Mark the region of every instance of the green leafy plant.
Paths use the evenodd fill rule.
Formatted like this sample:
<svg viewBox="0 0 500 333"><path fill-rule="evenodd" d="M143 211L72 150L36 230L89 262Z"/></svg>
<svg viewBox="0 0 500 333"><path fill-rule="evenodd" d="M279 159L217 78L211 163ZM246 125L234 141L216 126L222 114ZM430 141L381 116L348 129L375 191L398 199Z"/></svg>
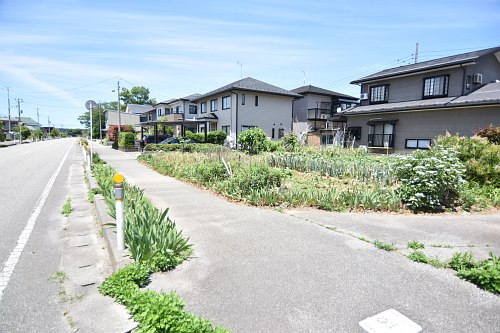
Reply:
<svg viewBox="0 0 500 333"><path fill-rule="evenodd" d="M397 247L392 243L386 243L376 240L375 239L374 245L379 249L381 249L387 251L392 251L397 250Z"/></svg>
<svg viewBox="0 0 500 333"><path fill-rule="evenodd" d="M247 130L242 133L238 136L238 144L240 144L243 150L247 151L250 154L257 154L265 150L265 143L267 139L265 132L261 129L256 127Z"/></svg>
<svg viewBox="0 0 500 333"><path fill-rule="evenodd" d="M452 207L454 206L465 181L463 180L465 169L463 164L458 158L456 151L437 145L427 151L418 151L410 155L402 157L396 169L396 173L401 185L399 190L402 199L409 208L415 212L422 211L433 211L440 210L444 207Z"/></svg>
<svg viewBox="0 0 500 333"><path fill-rule="evenodd" d="M71 214L74 209L72 208L71 203L71 197L68 197L65 204L63 205L62 214L67 217Z"/></svg>
<svg viewBox="0 0 500 333"><path fill-rule="evenodd" d="M410 241L407 243L407 247L412 249L414 250L423 249L425 248L424 244L414 240L415 241Z"/></svg>
<svg viewBox="0 0 500 333"><path fill-rule="evenodd" d="M130 148L134 147L136 137L134 133L130 132L120 132L118 136L118 146L121 148Z"/></svg>
<svg viewBox="0 0 500 333"><path fill-rule="evenodd" d="M458 270L457 274L459 277L477 285L479 287L488 291L498 294L500 294L500 259L492 253L490 251L489 256L486 260L476 263L470 267L465 267Z"/></svg>
<svg viewBox="0 0 500 333"><path fill-rule="evenodd" d="M409 258L409 259L416 262L428 264L430 260L423 252L417 251L415 251L406 256Z"/></svg>
<svg viewBox="0 0 500 333"><path fill-rule="evenodd" d="M451 268L457 271L464 270L469 270L476 267L476 263L474 260L473 254L469 252L465 252L467 253L455 253L452 258L448 264Z"/></svg>
<svg viewBox="0 0 500 333"><path fill-rule="evenodd" d="M491 143L498 145L500 145L500 126L491 126L483 128L477 130L475 134L477 136L485 138Z"/></svg>

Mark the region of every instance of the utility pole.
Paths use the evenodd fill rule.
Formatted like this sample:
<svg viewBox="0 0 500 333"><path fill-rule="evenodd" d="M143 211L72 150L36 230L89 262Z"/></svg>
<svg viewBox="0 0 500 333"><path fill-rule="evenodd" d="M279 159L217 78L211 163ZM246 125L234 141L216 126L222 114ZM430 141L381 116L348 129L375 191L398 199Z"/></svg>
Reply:
<svg viewBox="0 0 500 333"><path fill-rule="evenodd" d="M117 97L118 119L119 121L118 134L118 136L121 131L121 120L120 103L120 88L119 79L117 82L118 87L117 88Z"/></svg>
<svg viewBox="0 0 500 333"><path fill-rule="evenodd" d="M101 105L100 100L98 104L99 121L99 138L101 143L102 141L102 133L101 116L101 112L102 114L100 103Z"/></svg>
<svg viewBox="0 0 500 333"><path fill-rule="evenodd" d="M415 58L415 64L418 63L418 58L419 48L419 44L417 41L416 45Z"/></svg>
<svg viewBox="0 0 500 333"><path fill-rule="evenodd" d="M10 106L10 94L9 89L11 88L7 88L8 96L8 126L9 138L12 139L11 134L12 129L11 128L11 123Z"/></svg>
<svg viewBox="0 0 500 333"><path fill-rule="evenodd" d="M23 102L23 100L18 98L17 97L18 114L18 119L19 137L19 144L22 144L22 140L21 123L21 112L22 112L20 108L20 102Z"/></svg>
<svg viewBox="0 0 500 333"><path fill-rule="evenodd" d="M48 116L48 135L50 136L51 131L50 124L50 119Z"/></svg>
<svg viewBox="0 0 500 333"><path fill-rule="evenodd" d="M39 118L39 108L37 108L37 120L38 124L40 124L39 121L40 121Z"/></svg>

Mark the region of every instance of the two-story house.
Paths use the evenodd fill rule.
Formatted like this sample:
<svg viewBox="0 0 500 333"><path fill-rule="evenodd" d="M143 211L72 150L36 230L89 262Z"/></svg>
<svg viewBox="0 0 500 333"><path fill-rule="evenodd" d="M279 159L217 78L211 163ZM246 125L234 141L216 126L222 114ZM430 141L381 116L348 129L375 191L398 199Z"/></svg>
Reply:
<svg viewBox="0 0 500 333"><path fill-rule="evenodd" d="M337 113L341 111L358 105L358 99L355 97L310 85L306 85L290 91L299 94L304 97L293 101L293 132L300 137L307 135L307 141L309 145L332 144L338 130L344 130L345 118L337 116Z"/></svg>
<svg viewBox="0 0 500 333"><path fill-rule="evenodd" d="M271 139L277 140L287 133L292 133L292 100L303 97L298 94L252 78L248 77L211 91L196 98L197 112L195 119L197 123L197 132L203 132L215 130L224 130L232 142L237 142L238 135L249 128L258 127L264 131Z"/></svg>
<svg viewBox="0 0 500 333"><path fill-rule="evenodd" d="M500 126L500 47L495 47L384 70L350 82L361 86L360 106L341 112L347 119L348 126L359 133L359 145L367 146L371 150L376 151L380 149L395 152L409 151L413 149L425 149L429 147L436 136L448 133L470 136L479 128L491 125Z"/></svg>
<svg viewBox="0 0 500 333"><path fill-rule="evenodd" d="M202 95L197 93L185 97L167 100L154 105L157 114L156 118L162 122L165 122L174 128L174 136L179 136L183 135L183 123L186 130L196 131L196 125L189 123L189 120L197 116L197 104L193 101L200 96Z"/></svg>

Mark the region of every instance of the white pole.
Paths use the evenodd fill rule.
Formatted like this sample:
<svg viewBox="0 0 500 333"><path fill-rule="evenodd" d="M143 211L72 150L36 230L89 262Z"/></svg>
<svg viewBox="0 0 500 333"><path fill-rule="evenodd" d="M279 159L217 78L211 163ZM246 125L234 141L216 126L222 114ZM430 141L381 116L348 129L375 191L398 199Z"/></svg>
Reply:
<svg viewBox="0 0 500 333"><path fill-rule="evenodd" d="M121 251L125 249L124 238L124 207L123 200L117 198L116 203L116 220L117 242L117 247L118 251Z"/></svg>
<svg viewBox="0 0 500 333"><path fill-rule="evenodd" d="M93 112L93 103L94 102L90 103L90 156L89 167L90 165L92 160L93 146L92 136L93 132L92 114Z"/></svg>

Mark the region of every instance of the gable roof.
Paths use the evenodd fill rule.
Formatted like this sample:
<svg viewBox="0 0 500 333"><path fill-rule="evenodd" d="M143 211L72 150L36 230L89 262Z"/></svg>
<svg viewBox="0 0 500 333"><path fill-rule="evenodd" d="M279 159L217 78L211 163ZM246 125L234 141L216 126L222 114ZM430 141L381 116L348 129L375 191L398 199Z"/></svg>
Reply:
<svg viewBox="0 0 500 333"><path fill-rule="evenodd" d="M196 93L184 97L178 98L174 98L155 104L154 107L165 104L170 104L174 102L183 101L189 101L191 102L197 99L202 94Z"/></svg>
<svg viewBox="0 0 500 333"><path fill-rule="evenodd" d="M151 105L129 104L127 104L127 108L129 109L130 113L135 114L140 114L151 110L155 108Z"/></svg>
<svg viewBox="0 0 500 333"><path fill-rule="evenodd" d="M303 97L296 93L287 90L255 79L250 77L247 77L224 86L197 97L196 100L204 99L204 98L218 94L230 91L234 89L265 93L287 96L294 97Z"/></svg>
<svg viewBox="0 0 500 333"><path fill-rule="evenodd" d="M445 57L409 65L386 69L364 77L351 82L351 84L355 84L396 76L441 68L451 66L472 63L478 58L482 56L500 51L500 46L498 47L491 48Z"/></svg>
<svg viewBox="0 0 500 333"><path fill-rule="evenodd" d="M40 127L41 125L37 122L31 118L29 117L21 117L21 123L22 121L25 125L32 126L36 126Z"/></svg>
<svg viewBox="0 0 500 333"><path fill-rule="evenodd" d="M434 109L456 107L486 105L495 105L500 104L500 82L486 84L486 85L468 95L456 97L448 97L409 101L359 106L342 111L341 113L346 116L360 114L407 111L416 110Z"/></svg>
<svg viewBox="0 0 500 333"><path fill-rule="evenodd" d="M292 89L291 92L297 93L303 95L309 93L323 95L340 97L348 99L357 100L358 100L358 98L348 95L329 90L314 86L310 85L306 85L295 89Z"/></svg>

